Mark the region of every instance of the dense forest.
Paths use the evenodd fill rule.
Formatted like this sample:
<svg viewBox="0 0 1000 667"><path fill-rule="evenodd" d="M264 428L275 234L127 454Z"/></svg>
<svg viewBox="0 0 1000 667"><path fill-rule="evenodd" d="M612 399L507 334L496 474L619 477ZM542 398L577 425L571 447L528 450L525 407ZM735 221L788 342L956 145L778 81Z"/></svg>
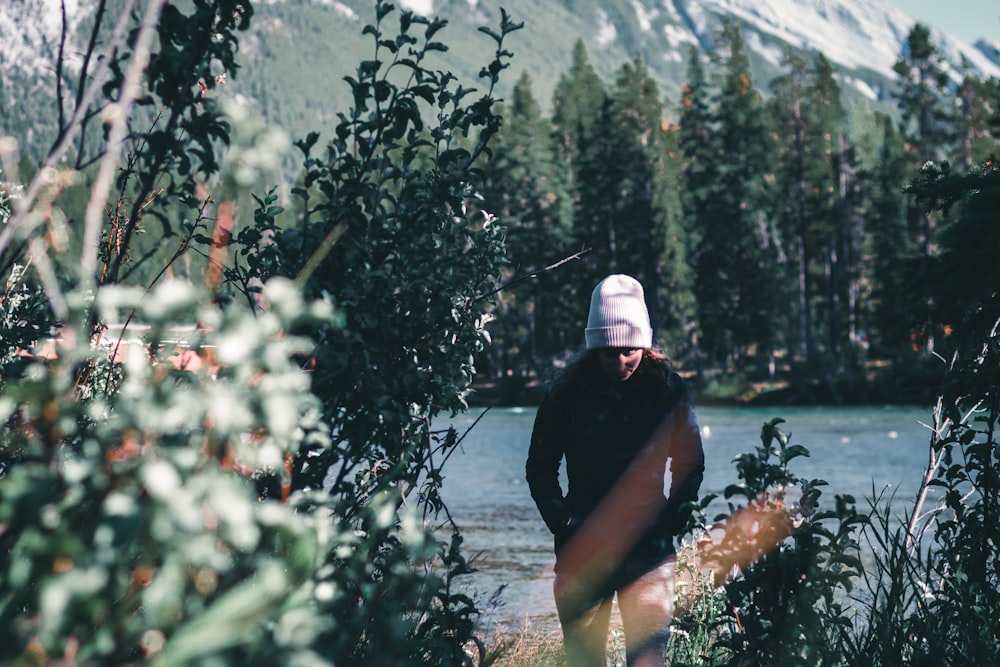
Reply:
<svg viewBox="0 0 1000 667"><path fill-rule="evenodd" d="M915 263L934 254L948 214L930 210L906 190L928 160L966 170L997 154L1000 83L950 75L923 25L916 25L896 66L898 115L844 109L835 68L820 53L810 62L787 51L782 76L765 83L754 82L739 27L728 24L712 57L692 48L681 100L664 100L640 59L623 66L610 84L598 78L582 42L576 45L572 66L556 87L551 118L543 117L528 74L522 76L504 110L504 122L486 169L483 206L506 226L509 264L504 275L518 282L501 293L483 366L484 380L500 380L513 396L579 347L590 288L604 273L625 271L644 281L658 341L682 370L694 374L704 394L736 399L761 393L752 387L787 387L776 400L836 402L915 400L905 381L944 331L928 326L928 304L914 299ZM572 256L571 261L522 281L522 277Z"/></svg>
<svg viewBox="0 0 1000 667"><path fill-rule="evenodd" d="M690 75L672 117L639 60L626 65L610 87L593 73L582 45L555 96L552 119L542 118L526 77L506 103L496 93L521 24L507 13L477 33L484 60L476 89L429 62L444 49L445 22L375 2L375 19L363 29L372 53L347 80L353 102L330 127L289 139L223 93L255 15L251 0L137 1L97 0L82 22L84 52L59 55L54 99L57 131L38 165L19 153L19 136L0 136L0 661L12 665L316 665L482 667L501 663L516 638L487 636L480 605L460 584L476 573L442 495L448 460L465 438L447 418L465 410L476 379L530 383L577 348L589 290L604 271L630 271L645 282L661 343L702 390L785 375L795 389L847 400L861 373L880 362L934 401L922 490L901 520L824 490L825 481L799 479L791 466L809 450L789 440L778 417L762 425L760 444L735 460L726 516L702 517L711 497L690 508L687 572L705 587L680 601L670 650L678 663L712 667L775 664L874 666L997 664L1000 620L1000 458L998 205L1000 168L995 159L998 81L949 80L919 27L900 59L899 117L845 115L829 65L788 59L788 72L765 94L754 87L736 27L725 28L717 59L691 52ZM284 199L278 155L294 145L302 162Z"/></svg>

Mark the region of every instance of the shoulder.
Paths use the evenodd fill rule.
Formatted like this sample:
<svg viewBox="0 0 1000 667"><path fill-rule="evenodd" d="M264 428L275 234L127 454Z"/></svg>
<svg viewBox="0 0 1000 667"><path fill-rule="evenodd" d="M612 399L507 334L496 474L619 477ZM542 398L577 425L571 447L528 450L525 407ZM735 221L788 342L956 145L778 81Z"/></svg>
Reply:
<svg viewBox="0 0 1000 667"><path fill-rule="evenodd" d="M662 365L655 368L648 369L643 375L638 390L652 397L655 403L666 409L671 409L678 404L691 401L690 391L684 379L668 365Z"/></svg>
<svg viewBox="0 0 1000 667"><path fill-rule="evenodd" d="M594 355L585 351L573 359L563 368L558 370L550 377L546 391L546 398L552 401L571 400L595 391L595 385L598 380L596 359Z"/></svg>
<svg viewBox="0 0 1000 667"><path fill-rule="evenodd" d="M671 370L668 379L668 383L680 394L684 396L690 396L690 390L686 382L680 374L673 370Z"/></svg>

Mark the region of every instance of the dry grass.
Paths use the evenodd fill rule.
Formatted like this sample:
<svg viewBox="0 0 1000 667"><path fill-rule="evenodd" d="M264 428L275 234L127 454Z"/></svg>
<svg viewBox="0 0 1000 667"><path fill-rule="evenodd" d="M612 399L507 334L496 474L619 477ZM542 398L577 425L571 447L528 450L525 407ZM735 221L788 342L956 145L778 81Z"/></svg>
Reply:
<svg viewBox="0 0 1000 667"><path fill-rule="evenodd" d="M716 573L704 570L699 557L699 550L704 548L708 535L701 535L701 540L692 539L680 549L678 554L675 610L685 620L673 628L668 663L676 661L694 665L710 665L716 663L703 657L711 653L710 645L716 638L718 621L723 614L724 606L720 590L714 581ZM471 667L572 667L565 665L561 632L557 630L540 630L531 626L511 625L496 629L481 647L471 649L469 663ZM625 665L624 637L617 619L613 617L608 646L607 665Z"/></svg>
<svg viewBox="0 0 1000 667"><path fill-rule="evenodd" d="M497 628L491 637L487 639L482 647L473 649L470 664L476 667L564 667L564 661L561 632L557 631L538 631L528 627L512 627Z"/></svg>

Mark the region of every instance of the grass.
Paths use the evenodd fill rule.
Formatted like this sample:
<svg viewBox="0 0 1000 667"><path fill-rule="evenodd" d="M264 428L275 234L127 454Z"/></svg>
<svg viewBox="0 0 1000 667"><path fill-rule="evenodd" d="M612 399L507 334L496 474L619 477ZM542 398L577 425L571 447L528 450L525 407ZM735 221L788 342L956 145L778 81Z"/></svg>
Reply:
<svg viewBox="0 0 1000 667"><path fill-rule="evenodd" d="M727 630L725 604L725 596L721 588L715 586L713 574L701 571L696 564L698 540L690 540L678 553L675 607L676 611L666 663L705 667L721 664L716 642ZM573 667L565 664L561 631L542 631L518 625L496 628L487 640L470 651L471 666L479 667ZM624 633L614 617L607 647L607 664L611 667L625 667Z"/></svg>
<svg viewBox="0 0 1000 667"><path fill-rule="evenodd" d="M496 629L491 637L482 644L474 646L469 652L472 664L476 667L565 667L561 633L557 631L537 631L529 627L507 627Z"/></svg>

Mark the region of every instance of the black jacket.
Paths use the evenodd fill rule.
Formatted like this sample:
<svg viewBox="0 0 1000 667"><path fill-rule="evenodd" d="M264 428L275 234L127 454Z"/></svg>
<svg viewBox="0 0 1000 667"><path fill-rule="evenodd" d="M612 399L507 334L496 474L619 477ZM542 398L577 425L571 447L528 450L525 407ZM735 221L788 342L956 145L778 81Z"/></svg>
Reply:
<svg viewBox="0 0 1000 667"><path fill-rule="evenodd" d="M545 523L555 538L556 554L628 469L641 467L633 499L638 505L628 514L653 516L637 529L641 535L629 551L619 573L632 579L675 553L673 541L684 525L678 509L684 502L695 500L704 474L704 454L691 394L680 376L647 359L626 382L614 383L606 378L594 359L583 359L580 372L550 388L537 411L526 466L526 476L530 491ZM565 459L568 488L564 494L558 477L561 460ZM669 493L664 493L668 456L670 475ZM632 520L630 516L622 516L622 523Z"/></svg>

